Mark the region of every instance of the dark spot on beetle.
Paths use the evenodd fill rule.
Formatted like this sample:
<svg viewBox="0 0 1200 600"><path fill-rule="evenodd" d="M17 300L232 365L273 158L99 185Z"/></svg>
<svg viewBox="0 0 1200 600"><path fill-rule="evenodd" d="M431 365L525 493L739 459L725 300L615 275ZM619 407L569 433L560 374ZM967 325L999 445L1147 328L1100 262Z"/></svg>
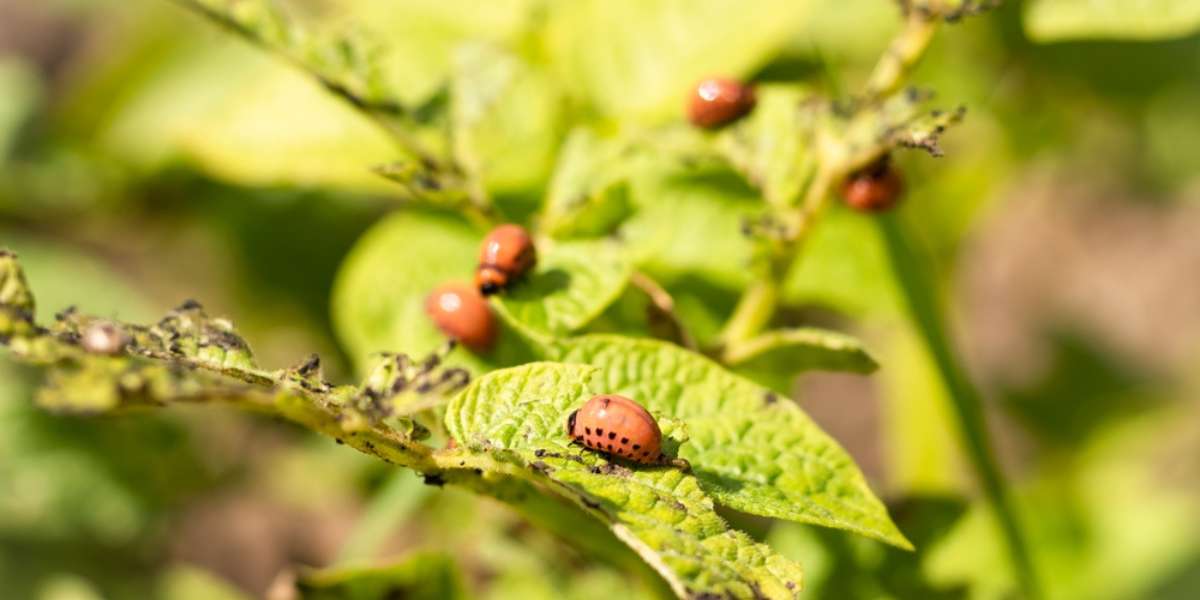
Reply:
<svg viewBox="0 0 1200 600"><path fill-rule="evenodd" d="M641 454L642 457L648 457L649 452L647 451L643 451Z"/></svg>
<svg viewBox="0 0 1200 600"><path fill-rule="evenodd" d="M768 391L764 395L764 400L767 405L772 405L778 402L779 398L778 395L773 392Z"/></svg>
<svg viewBox="0 0 1200 600"><path fill-rule="evenodd" d="M616 438L616 433L614 432L609 432L608 437L608 439L612 440Z"/></svg>
<svg viewBox="0 0 1200 600"><path fill-rule="evenodd" d="M444 478L438 474L426 474L423 476L423 480L426 485L430 485L440 487L444 486L445 482Z"/></svg>
<svg viewBox="0 0 1200 600"><path fill-rule="evenodd" d="M611 401L611 399L606 397L601 400L604 407L606 408L610 405Z"/></svg>
<svg viewBox="0 0 1200 600"><path fill-rule="evenodd" d="M629 443L629 439L626 437L622 437L621 439L621 443L622 445L626 445Z"/></svg>
<svg viewBox="0 0 1200 600"><path fill-rule="evenodd" d="M604 434L604 430L600 428L597 428L596 431L596 435L602 436Z"/></svg>
<svg viewBox="0 0 1200 600"><path fill-rule="evenodd" d="M636 450L634 451L640 450L641 447L640 444L635 443L634 445L633 443L633 450Z"/></svg>
<svg viewBox="0 0 1200 600"><path fill-rule="evenodd" d="M590 427L585 427L585 433L589 435L591 435L592 432Z"/></svg>

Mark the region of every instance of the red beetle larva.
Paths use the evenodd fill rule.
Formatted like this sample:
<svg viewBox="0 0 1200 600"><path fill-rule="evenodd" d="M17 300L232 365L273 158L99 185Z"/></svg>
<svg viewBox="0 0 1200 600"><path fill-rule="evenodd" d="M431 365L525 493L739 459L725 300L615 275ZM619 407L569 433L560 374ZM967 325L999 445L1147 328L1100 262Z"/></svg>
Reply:
<svg viewBox="0 0 1200 600"><path fill-rule="evenodd" d="M705 128L715 128L732 122L747 114L754 108L756 101L753 88L736 80L716 77L703 80L696 87L692 93L688 107L688 119L694 126Z"/></svg>
<svg viewBox="0 0 1200 600"><path fill-rule="evenodd" d="M494 317L486 301L475 289L468 285L449 283L438 287L426 297L425 308L426 312L437 327L448 336L460 342L474 352L482 352L491 348L497 335L497 329Z"/></svg>
<svg viewBox="0 0 1200 600"><path fill-rule="evenodd" d="M841 195L846 204L857 210L867 212L877 212L884 211L895 205L901 194L903 186L899 173L890 165L887 157L885 156L870 166L847 177L841 187Z"/></svg>
<svg viewBox="0 0 1200 600"><path fill-rule="evenodd" d="M685 469L689 468L686 460L666 457L661 451L662 433L654 417L644 408L632 399L617 394L601 394L591 398L580 408L569 415L566 426L567 435L574 441L594 450L642 464L671 464Z"/></svg>
<svg viewBox="0 0 1200 600"><path fill-rule="evenodd" d="M485 296L498 293L534 266L536 262L536 251L530 236L523 227L513 224L505 224L495 228L485 237L481 246L479 262L476 272L475 281L480 293Z"/></svg>

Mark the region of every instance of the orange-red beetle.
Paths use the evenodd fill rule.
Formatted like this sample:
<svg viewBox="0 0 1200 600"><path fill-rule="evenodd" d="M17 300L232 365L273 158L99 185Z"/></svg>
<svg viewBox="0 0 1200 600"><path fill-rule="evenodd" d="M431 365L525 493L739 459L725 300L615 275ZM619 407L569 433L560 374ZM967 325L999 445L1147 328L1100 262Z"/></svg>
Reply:
<svg viewBox="0 0 1200 600"><path fill-rule="evenodd" d="M734 121L747 114L754 108L756 100L753 88L733 79L719 78L714 77L701 81L691 95L688 107L688 116L691 123L696 126L706 128L715 128Z"/></svg>
<svg viewBox="0 0 1200 600"><path fill-rule="evenodd" d="M475 281L480 293L486 296L499 292L530 269L536 264L536 251L530 236L524 228L513 224L504 224L495 228L484 238L480 252L479 262L476 272Z"/></svg>
<svg viewBox="0 0 1200 600"><path fill-rule="evenodd" d="M868 212L878 212L887 210L896 204L902 192L903 184L899 174L889 163L886 156L863 170L851 174L841 185L841 195L846 204L858 210Z"/></svg>
<svg viewBox="0 0 1200 600"><path fill-rule="evenodd" d="M594 450L644 464L671 464L687 468L687 462L681 459L671 459L664 456L661 450L662 433L654 417L644 408L632 399L617 394L603 394L592 397L582 407L568 415L566 427L567 434L574 441Z"/></svg>
<svg viewBox="0 0 1200 600"><path fill-rule="evenodd" d="M497 334L497 329L494 317L486 301L473 287L464 284L448 283L440 286L427 296L425 304L426 312L437 327L444 333L473 351L480 352L488 350L494 342Z"/></svg>

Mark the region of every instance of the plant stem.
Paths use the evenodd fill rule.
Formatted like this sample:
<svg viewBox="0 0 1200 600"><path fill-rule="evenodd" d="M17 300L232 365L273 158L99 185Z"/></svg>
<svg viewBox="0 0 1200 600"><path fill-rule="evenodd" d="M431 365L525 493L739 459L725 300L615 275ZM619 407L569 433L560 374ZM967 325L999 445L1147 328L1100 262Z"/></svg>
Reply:
<svg viewBox="0 0 1200 600"><path fill-rule="evenodd" d="M997 517L1013 569L1025 597L1034 600L1042 597L1028 546L1002 473L991 447L981 396L968 377L954 349L942 319L943 311L937 296L937 280L924 266L930 261L919 257L916 248L904 226L894 214L878 216L880 232L887 247L893 272L914 325L932 357L951 399L968 458L987 500Z"/></svg>
<svg viewBox="0 0 1200 600"><path fill-rule="evenodd" d="M904 28L892 41L877 63L869 79L866 87L867 95L872 98L880 98L897 90L907 78L924 53L941 23L941 19L920 14L913 10L907 17Z"/></svg>
<svg viewBox="0 0 1200 600"><path fill-rule="evenodd" d="M675 311L674 300L670 294L656 281L651 277L640 271L634 271L630 278L630 283L645 293L654 308L664 318L668 320L673 330L674 341L687 349L696 350L697 346L695 339L687 330L684 324Z"/></svg>
<svg viewBox="0 0 1200 600"><path fill-rule="evenodd" d="M823 210L834 180L831 169L821 168L811 183L801 206L784 215L784 237L777 241L773 248L768 272L744 291L733 313L720 335L721 345L725 348L734 347L758 334L770 321L777 307L782 283L797 259L799 246L810 228Z"/></svg>
<svg viewBox="0 0 1200 600"><path fill-rule="evenodd" d="M769 322L776 308L778 299L778 284L773 277L767 276L752 284L741 296L732 316L726 324L720 336L723 345L728 348L753 337Z"/></svg>

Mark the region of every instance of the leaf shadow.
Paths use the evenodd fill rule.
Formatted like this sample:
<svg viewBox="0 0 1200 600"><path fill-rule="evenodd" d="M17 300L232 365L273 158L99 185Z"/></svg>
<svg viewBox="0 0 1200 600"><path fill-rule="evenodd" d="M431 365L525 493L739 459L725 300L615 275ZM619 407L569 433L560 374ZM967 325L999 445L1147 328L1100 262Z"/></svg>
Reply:
<svg viewBox="0 0 1200 600"><path fill-rule="evenodd" d="M571 274L562 268L556 267L545 270L540 270L529 274L514 286L510 295L511 300L536 300L548 296L566 289L570 286L572 278Z"/></svg>
<svg viewBox="0 0 1200 600"><path fill-rule="evenodd" d="M747 484L744 480L721 473L698 467L693 464L692 471L706 491L710 488L719 488L728 492L736 492L742 489Z"/></svg>

